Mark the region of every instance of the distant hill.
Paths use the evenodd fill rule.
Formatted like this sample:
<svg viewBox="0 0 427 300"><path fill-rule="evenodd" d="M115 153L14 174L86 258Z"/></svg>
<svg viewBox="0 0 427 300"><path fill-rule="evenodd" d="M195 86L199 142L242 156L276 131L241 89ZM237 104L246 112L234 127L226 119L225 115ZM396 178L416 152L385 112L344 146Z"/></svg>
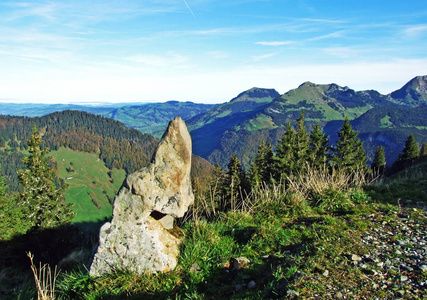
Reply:
<svg viewBox="0 0 427 300"><path fill-rule="evenodd" d="M106 103L97 105L73 104L41 104L27 103L23 104L5 103L0 103L0 114L16 116L41 117L56 112L71 110L82 111L107 117L124 123L127 127L136 129L144 133L150 134L160 139L170 120L178 116L185 120L204 112L216 106L215 104L202 104L190 102L169 101L162 103Z"/></svg>
<svg viewBox="0 0 427 300"><path fill-rule="evenodd" d="M169 101L164 103L155 103L142 105L126 106L116 109L107 114L104 115L124 123L128 127L137 129L142 132L151 134L160 139L163 133L166 129L169 121L177 116L179 116L185 121L197 115L205 112L215 107L217 105L209 104L201 104L190 102Z"/></svg>

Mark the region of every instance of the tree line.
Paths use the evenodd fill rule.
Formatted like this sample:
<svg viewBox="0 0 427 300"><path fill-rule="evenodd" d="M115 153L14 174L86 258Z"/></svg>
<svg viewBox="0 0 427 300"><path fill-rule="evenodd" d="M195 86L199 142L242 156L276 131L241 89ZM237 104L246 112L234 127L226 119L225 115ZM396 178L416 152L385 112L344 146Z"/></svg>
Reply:
<svg viewBox="0 0 427 300"><path fill-rule="evenodd" d="M359 172L365 176L381 176L387 173L396 172L412 164L421 157L427 157L427 142L420 149L412 133L409 137L398 159L390 168L386 168L384 147L377 147L373 163L368 167L363 143L358 137L358 133L353 129L348 118L345 118L344 123L338 133L338 140L334 146L330 145L330 141L317 123L309 134L306 129L304 111L300 116L297 120L295 128L288 122L284 133L275 148L269 143L262 141L255 156L250 165L249 170L245 170L237 157L233 153L225 171L218 164L213 171L206 191L203 197L215 205L212 206L219 211L225 211L240 206L238 202L245 198L255 186L268 185L275 183L287 184L290 178L301 178L307 175L307 171L315 171L332 172L336 170L350 174L354 172Z"/></svg>

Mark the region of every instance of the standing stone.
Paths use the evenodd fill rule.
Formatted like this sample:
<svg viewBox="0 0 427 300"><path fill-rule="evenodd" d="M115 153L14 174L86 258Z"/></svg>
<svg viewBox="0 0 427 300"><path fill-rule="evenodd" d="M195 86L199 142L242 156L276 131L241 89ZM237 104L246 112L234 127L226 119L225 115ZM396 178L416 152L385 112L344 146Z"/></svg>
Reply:
<svg viewBox="0 0 427 300"><path fill-rule="evenodd" d="M171 121L158 146L152 164L128 176L114 202L112 223L106 223L101 227L99 245L90 269L90 275L97 276L116 270L129 270L141 274L146 272L153 273L170 271L176 267L179 250L180 239L171 234L168 230L172 228L174 218L182 217L194 200L190 177L192 148L191 139L185 124L179 116Z"/></svg>

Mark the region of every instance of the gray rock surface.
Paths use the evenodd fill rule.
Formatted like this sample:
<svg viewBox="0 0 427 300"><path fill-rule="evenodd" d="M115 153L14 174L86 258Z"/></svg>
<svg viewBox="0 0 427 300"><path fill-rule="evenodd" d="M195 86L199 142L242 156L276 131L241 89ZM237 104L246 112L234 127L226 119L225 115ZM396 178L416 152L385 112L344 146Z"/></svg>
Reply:
<svg viewBox="0 0 427 300"><path fill-rule="evenodd" d="M194 200L190 179L192 144L190 136L183 120L178 117L171 121L157 148L153 161L149 166L129 175L119 193L115 198L112 221L103 225L100 231L99 245L90 269L90 274L96 276L115 270L127 269L141 274L145 272L153 273L170 271L176 267L179 250L180 239L171 234L168 230L173 228L173 218L182 217Z"/></svg>

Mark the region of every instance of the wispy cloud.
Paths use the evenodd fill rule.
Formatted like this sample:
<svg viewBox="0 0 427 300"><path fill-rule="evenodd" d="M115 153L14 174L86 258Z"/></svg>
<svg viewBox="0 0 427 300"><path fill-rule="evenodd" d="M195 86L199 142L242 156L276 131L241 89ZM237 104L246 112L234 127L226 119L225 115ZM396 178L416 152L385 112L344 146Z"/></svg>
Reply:
<svg viewBox="0 0 427 300"><path fill-rule="evenodd" d="M421 25L412 26L406 29L405 30L404 32L407 37L412 38L416 38L425 33L427 33L427 24L419 24Z"/></svg>
<svg viewBox="0 0 427 300"><path fill-rule="evenodd" d="M134 62L148 66L161 67L168 67L181 65L188 61L188 57L174 52L169 52L164 55L150 54L140 54L125 58L129 61Z"/></svg>
<svg viewBox="0 0 427 300"><path fill-rule="evenodd" d="M293 41L258 41L260 42L255 42L255 44L266 46L281 46L288 45L293 43Z"/></svg>
<svg viewBox="0 0 427 300"><path fill-rule="evenodd" d="M252 59L255 61L260 61L265 59L270 58L277 55L279 53L277 52L272 52L274 53L269 53L261 55L258 55L252 56Z"/></svg>
<svg viewBox="0 0 427 300"><path fill-rule="evenodd" d="M324 35L318 36L311 38L307 39L307 41L314 41L327 39L334 38L339 38L343 36L344 32L342 31L337 31Z"/></svg>

